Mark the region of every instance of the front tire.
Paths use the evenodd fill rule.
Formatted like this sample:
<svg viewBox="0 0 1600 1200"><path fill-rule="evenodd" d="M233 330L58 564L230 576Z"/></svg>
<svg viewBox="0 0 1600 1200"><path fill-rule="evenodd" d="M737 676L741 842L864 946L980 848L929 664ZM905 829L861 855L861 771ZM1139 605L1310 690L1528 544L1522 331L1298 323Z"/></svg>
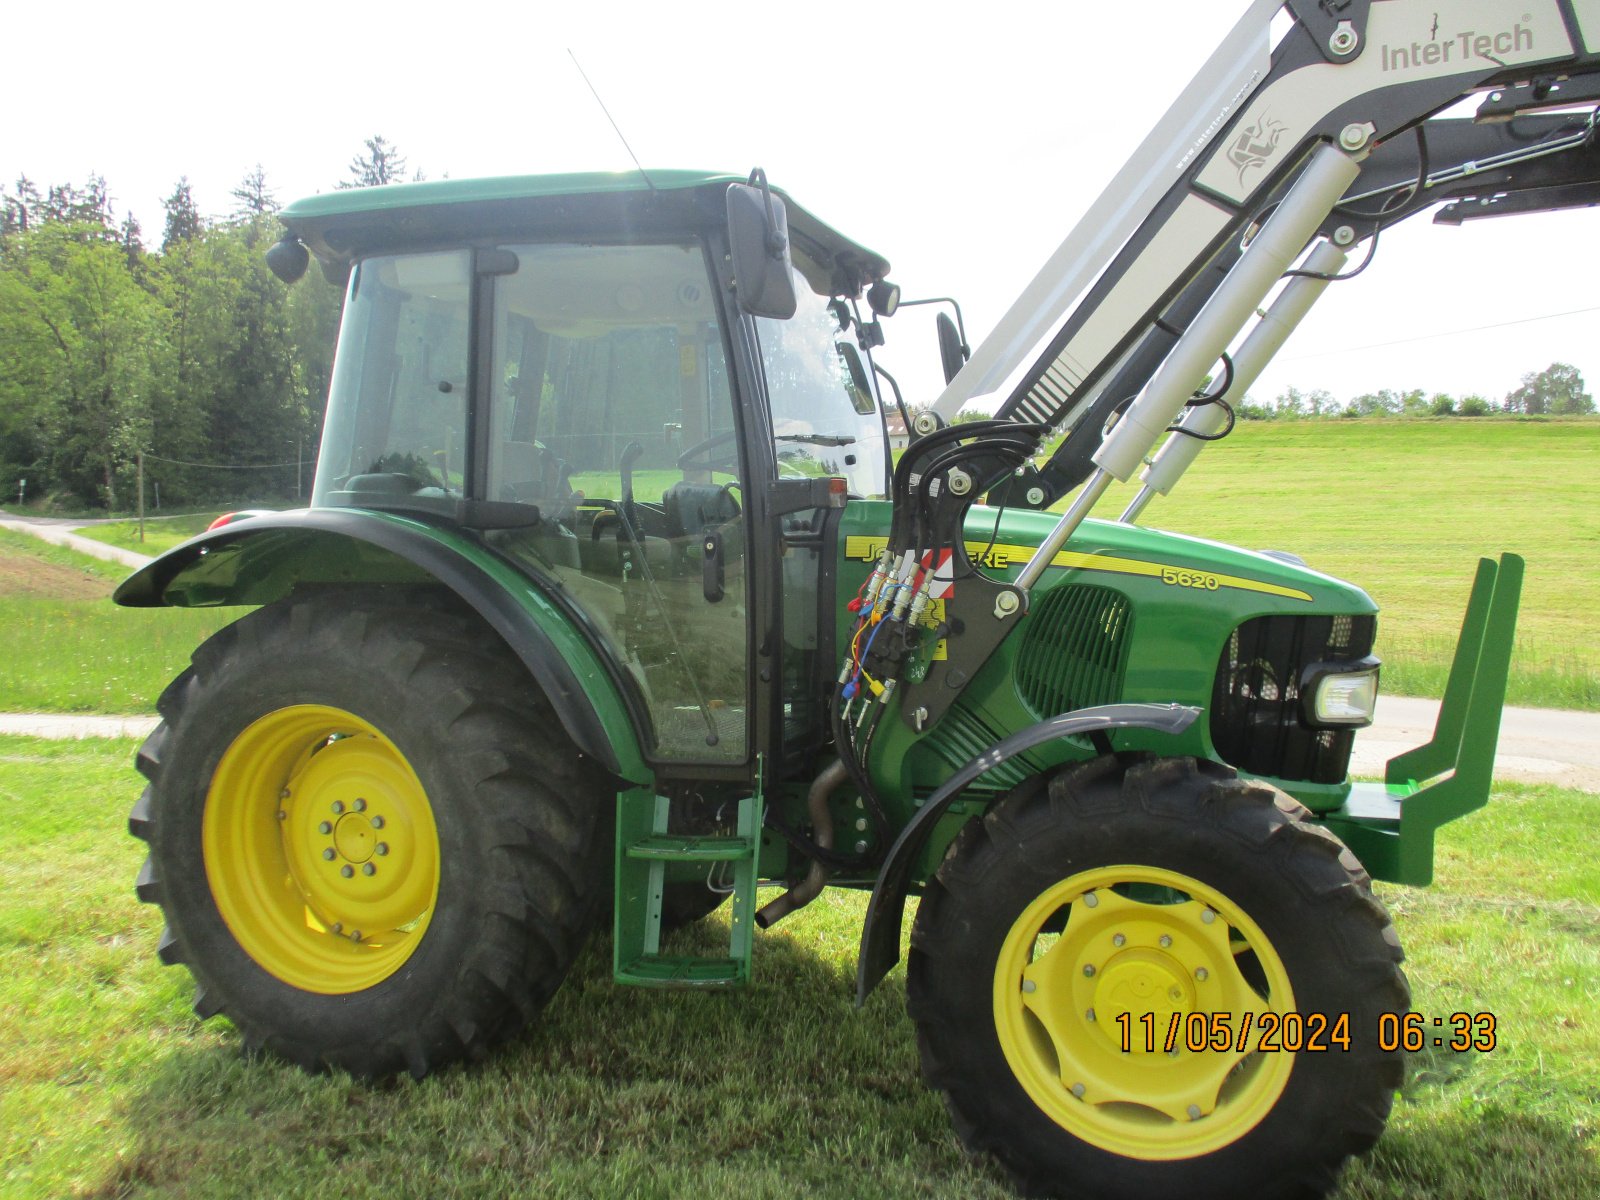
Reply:
<svg viewBox="0 0 1600 1200"><path fill-rule="evenodd" d="M197 982L195 1010L203 1018L224 1012L239 1029L248 1048L273 1051L308 1068L337 1066L370 1078L406 1069L418 1077L460 1057L476 1057L521 1028L554 993L590 929L604 876L603 816L613 791L604 774L572 748L549 707L495 636L443 596L368 589L286 600L249 615L206 642L158 702L163 721L141 749L137 764L150 782L130 817L130 830L151 846L137 889L141 899L159 904L168 922L158 952L165 963L186 963Z"/></svg>
<svg viewBox="0 0 1600 1200"><path fill-rule="evenodd" d="M1213 765L1186 759L1145 760L1129 766L1109 757L1060 773L1045 787L1017 793L963 831L920 903L908 967L908 996L928 1082L943 1091L958 1132L971 1150L994 1153L1028 1193L1104 1198L1161 1195L1264 1198L1319 1195L1332 1187L1344 1158L1372 1146L1383 1128L1402 1069L1400 1054L1378 1048L1379 1014L1406 1011L1410 1000L1394 930L1354 857L1287 795ZM1315 1024L1325 1049L1288 1053L1255 1049L1266 1024L1278 1030L1271 1043L1302 1044ZM1219 1036L1228 1050L1209 1049L1209 1035ZM1247 1016L1257 1034L1240 1043ZM1188 1048L1195 1027L1205 1048Z"/></svg>

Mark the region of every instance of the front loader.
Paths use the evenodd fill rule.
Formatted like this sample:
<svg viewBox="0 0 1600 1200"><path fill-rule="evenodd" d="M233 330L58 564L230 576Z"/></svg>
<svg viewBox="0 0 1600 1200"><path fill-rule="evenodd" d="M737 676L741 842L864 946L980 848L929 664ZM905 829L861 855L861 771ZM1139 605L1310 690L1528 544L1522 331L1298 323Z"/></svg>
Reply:
<svg viewBox="0 0 1600 1200"><path fill-rule="evenodd" d="M1370 260L1383 227L1444 202L1443 221L1593 202L1600 7L1588 1L1296 0L1261 0L969 360L947 336L948 387L891 454L873 353L899 301L887 264L765 181L683 171L431 182L332 193L291 205L269 264L292 283L312 259L347 294L311 507L228 519L134 574L116 593L125 606L256 606L205 644L158 701L163 722L138 753L147 786L129 824L151 847L137 893L165 910L161 959L189 966L201 1017L226 1013L248 1046L369 1077L478 1057L532 1021L608 909L618 983L713 990L746 983L760 932L834 886L869 891L856 983L862 998L898 963L905 900L919 896L905 979L924 1069L969 1147L991 1153L1030 1191L1088 1196L1317 1194L1380 1135L1401 1074L1407 993L1397 935L1370 882L1428 883L1435 830L1487 801L1522 571L1514 554L1480 564L1434 740L1391 761L1383 783L1351 783L1348 758L1377 698L1376 608L1364 592L1283 552L1252 552L1137 524L1204 446L1232 429L1233 406L1361 242ZM726 906L726 953L686 957L667 934ZM1090 515L1112 483L1142 472L1143 490L1116 520ZM970 401L993 416L947 424ZM1475 115L1436 115L1468 97Z"/></svg>

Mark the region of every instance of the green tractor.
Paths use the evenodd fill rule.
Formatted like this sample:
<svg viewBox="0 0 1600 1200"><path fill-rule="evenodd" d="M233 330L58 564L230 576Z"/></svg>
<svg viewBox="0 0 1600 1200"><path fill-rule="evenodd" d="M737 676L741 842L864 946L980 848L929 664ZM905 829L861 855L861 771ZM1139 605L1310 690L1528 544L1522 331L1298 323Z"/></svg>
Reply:
<svg viewBox="0 0 1600 1200"><path fill-rule="evenodd" d="M949 389L896 453L872 355L899 300L880 256L835 232L756 174L749 180L689 172L444 181L335 193L290 206L269 260L291 282L313 258L347 292L310 508L229 519L134 574L116 595L125 606L256 606L203 645L158 701L162 722L137 755L147 783L130 828L150 845L138 895L162 907L160 956L197 980L196 1012L228 1015L248 1047L365 1076L417 1075L482 1054L535 1019L598 924L609 921L619 984L716 989L748 981L757 932L836 886L871 892L857 971L862 998L896 965L907 896L918 895L905 986L927 1081L945 1094L961 1138L993 1154L1030 1190L1173 1195L1299 1194L1328 1187L1347 1156L1379 1137L1400 1075L1401 947L1370 881L1429 882L1435 829L1486 801L1520 583L1520 560L1481 564L1434 741L1392 761L1380 784L1347 778L1355 731L1371 721L1378 669L1375 606L1360 589L1279 553L1257 553L1139 526L1138 510L1230 423L1229 407L1345 259L1351 190L1398 194L1443 160L1364 149L1315 126L1226 205L1206 175L1235 142L1216 121L1184 174L1141 184L1140 157L1186 144L1185 124L1161 131L1113 187L1115 238L1075 235L970 360L948 336ZM729 943L715 957L683 956L665 935L725 904ZM1120 520L1088 515L1111 482L1144 467L1147 489ZM1174 113L1207 113L1211 91L1238 93L1223 50ZM944 423L968 398L989 395L993 418ZM1047 463L1036 457L1052 432L1067 432Z"/></svg>

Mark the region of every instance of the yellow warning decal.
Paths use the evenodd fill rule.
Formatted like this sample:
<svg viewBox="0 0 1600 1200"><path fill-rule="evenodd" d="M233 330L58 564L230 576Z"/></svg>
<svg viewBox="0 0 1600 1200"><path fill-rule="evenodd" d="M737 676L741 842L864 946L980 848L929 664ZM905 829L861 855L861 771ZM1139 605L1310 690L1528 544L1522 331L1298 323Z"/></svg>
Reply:
<svg viewBox="0 0 1600 1200"><path fill-rule="evenodd" d="M1062 551L1056 554L1050 565L1059 568L1133 575L1154 578L1169 586L1215 591L1224 588L1254 592L1308 602L1314 598L1304 591L1257 580L1199 569L1105 555ZM982 569L1001 570L1026 563L1036 548L1021 545L966 542L968 557ZM885 537L854 535L846 538L845 557L852 560L874 562L888 543Z"/></svg>

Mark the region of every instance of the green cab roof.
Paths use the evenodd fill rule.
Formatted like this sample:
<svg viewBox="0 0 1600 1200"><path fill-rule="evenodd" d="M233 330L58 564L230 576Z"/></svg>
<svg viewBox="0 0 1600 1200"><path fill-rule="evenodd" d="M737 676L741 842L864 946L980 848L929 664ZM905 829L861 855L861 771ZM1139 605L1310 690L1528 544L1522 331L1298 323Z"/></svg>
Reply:
<svg viewBox="0 0 1600 1200"><path fill-rule="evenodd" d="M418 182L336 190L293 202L279 213L281 221L334 272L366 254L498 236L648 237L724 221L727 185L746 182L746 176L698 171L650 169L646 178L644 171L591 172ZM855 294L890 271L886 259L849 239L802 208L780 188L772 188L785 201L796 266L819 295Z"/></svg>

